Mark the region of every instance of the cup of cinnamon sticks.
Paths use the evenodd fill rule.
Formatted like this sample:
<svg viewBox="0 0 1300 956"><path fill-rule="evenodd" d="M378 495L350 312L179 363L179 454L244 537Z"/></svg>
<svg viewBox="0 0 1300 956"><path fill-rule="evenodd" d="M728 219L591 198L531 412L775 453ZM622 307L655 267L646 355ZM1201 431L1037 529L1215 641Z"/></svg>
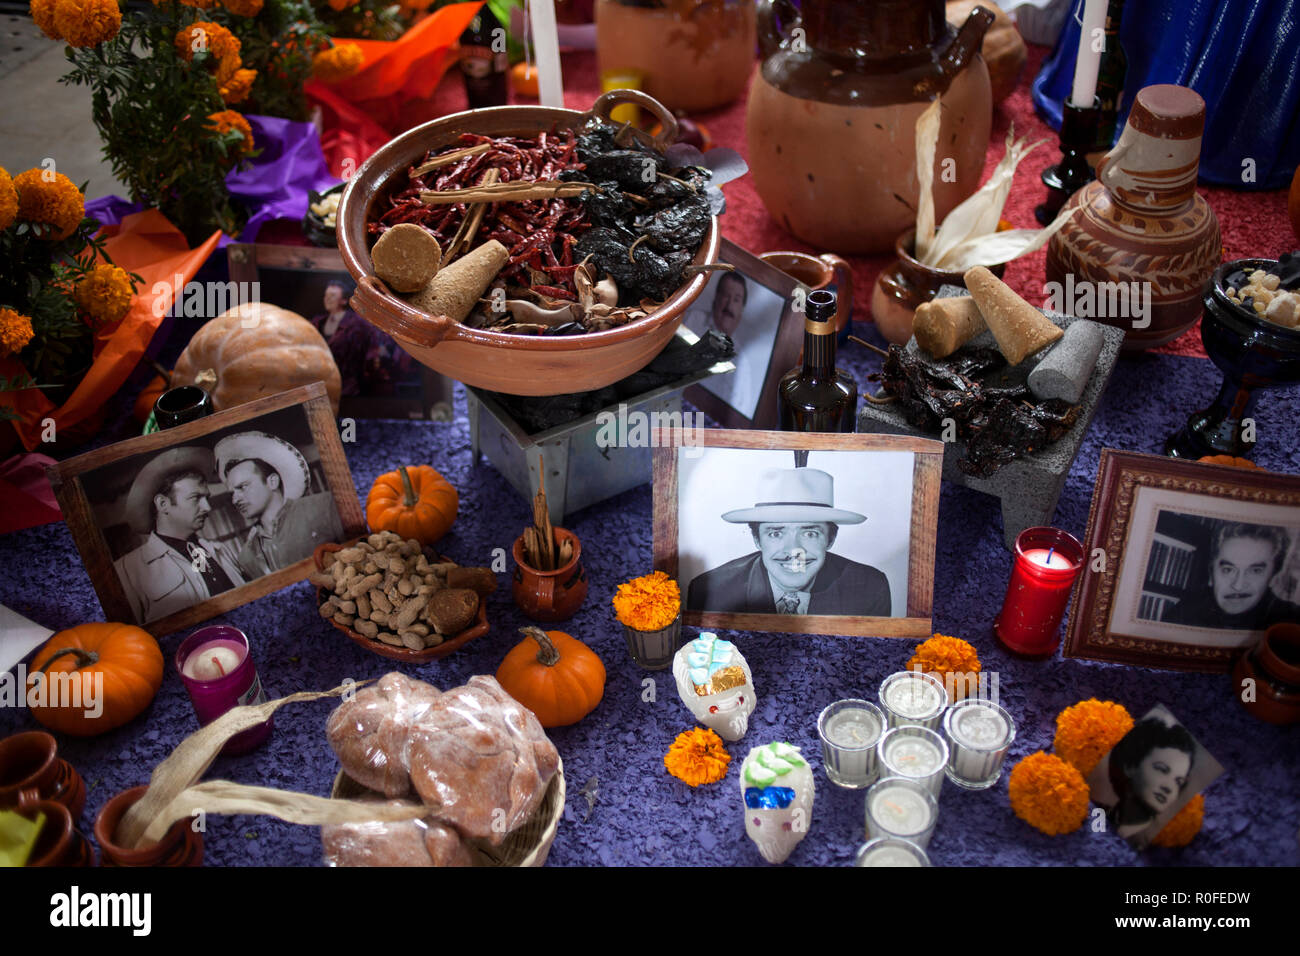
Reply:
<svg viewBox="0 0 1300 956"><path fill-rule="evenodd" d="M534 520L514 542L512 552L516 567L512 582L512 595L518 607L531 619L544 622L564 621L573 616L586 598L588 587L581 561L581 545L576 535L564 528L553 526L550 522L543 477L542 485L534 500Z"/></svg>

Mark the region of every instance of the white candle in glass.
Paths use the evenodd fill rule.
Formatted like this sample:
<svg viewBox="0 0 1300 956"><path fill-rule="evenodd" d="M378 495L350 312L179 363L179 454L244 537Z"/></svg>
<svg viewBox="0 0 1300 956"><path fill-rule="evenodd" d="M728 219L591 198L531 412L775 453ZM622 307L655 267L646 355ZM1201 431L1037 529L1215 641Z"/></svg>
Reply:
<svg viewBox="0 0 1300 956"><path fill-rule="evenodd" d="M839 701L828 706L819 717L819 734L822 740L824 765L829 778L838 785L855 788L867 787L876 777L876 745L884 729L884 714L868 701L853 699Z"/></svg>
<svg viewBox="0 0 1300 956"><path fill-rule="evenodd" d="M971 699L955 705L945 717L944 727L951 744L951 756L946 776L961 786L971 789L987 789L999 779L1004 758L1014 736L1014 725L1009 714L995 703L978 699Z"/></svg>
<svg viewBox="0 0 1300 956"><path fill-rule="evenodd" d="M935 677L914 671L905 671L891 675L882 683L879 696L882 704L888 712L890 726L914 725L934 728L947 704L947 694L942 684Z"/></svg>
<svg viewBox="0 0 1300 956"><path fill-rule="evenodd" d="M1085 0L1082 24L1070 102L1076 107L1091 108L1094 103L1100 67L1101 51L1095 49L1095 39L1099 30L1104 37L1108 0Z"/></svg>
<svg viewBox="0 0 1300 956"><path fill-rule="evenodd" d="M941 767L943 758L938 748L928 740L916 737L901 737L893 740L885 753L890 769L902 775L913 777L927 777Z"/></svg>
<svg viewBox="0 0 1300 956"><path fill-rule="evenodd" d="M870 820L877 827L870 835L877 836L886 833L900 836L924 838L928 841L928 829L932 826L934 814L931 805L922 794L908 787L887 783L872 789L869 798Z"/></svg>
<svg viewBox="0 0 1300 956"><path fill-rule="evenodd" d="M864 845L856 856L854 865L860 867L922 867L928 865L928 859L923 850L913 844L909 845L903 841L886 838L877 838Z"/></svg>

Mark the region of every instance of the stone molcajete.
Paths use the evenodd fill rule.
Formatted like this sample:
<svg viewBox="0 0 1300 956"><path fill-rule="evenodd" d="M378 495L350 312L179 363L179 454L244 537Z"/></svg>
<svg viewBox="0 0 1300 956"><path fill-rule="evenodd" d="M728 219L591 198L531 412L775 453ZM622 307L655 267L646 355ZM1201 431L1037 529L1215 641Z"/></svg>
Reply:
<svg viewBox="0 0 1300 956"><path fill-rule="evenodd" d="M749 717L756 705L752 674L745 659L731 642L719 639L712 632L702 632L700 636L677 651L673 663L673 671L680 697L697 720L729 741L739 741L747 731Z"/></svg>

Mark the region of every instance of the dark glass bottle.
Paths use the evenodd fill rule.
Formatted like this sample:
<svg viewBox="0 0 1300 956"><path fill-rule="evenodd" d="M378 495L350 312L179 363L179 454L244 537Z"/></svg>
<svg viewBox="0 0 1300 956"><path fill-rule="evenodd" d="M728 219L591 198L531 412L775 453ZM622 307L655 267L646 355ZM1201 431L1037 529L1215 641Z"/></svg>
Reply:
<svg viewBox="0 0 1300 956"><path fill-rule="evenodd" d="M1097 94L1100 104L1097 147L1108 152L1114 144L1118 120L1122 107L1127 70L1127 58L1120 39L1121 22L1125 0L1109 0L1105 29L1105 45L1100 61L1097 88Z"/></svg>
<svg viewBox="0 0 1300 956"><path fill-rule="evenodd" d="M778 386L777 395L780 429L788 431L817 432L852 432L856 431L857 387L852 377L835 366L836 353L835 318L837 309L835 292L820 290L807 294L802 365L784 374Z"/></svg>
<svg viewBox="0 0 1300 956"><path fill-rule="evenodd" d="M507 105L507 94L508 55L506 51L504 29L485 6L460 37L460 65L470 109Z"/></svg>

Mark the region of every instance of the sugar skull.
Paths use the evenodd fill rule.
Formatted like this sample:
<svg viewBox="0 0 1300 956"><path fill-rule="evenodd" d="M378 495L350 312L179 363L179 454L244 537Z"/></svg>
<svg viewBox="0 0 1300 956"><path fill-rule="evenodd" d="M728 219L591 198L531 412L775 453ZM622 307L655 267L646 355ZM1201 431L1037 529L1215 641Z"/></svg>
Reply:
<svg viewBox="0 0 1300 956"><path fill-rule="evenodd" d="M745 659L731 642L721 640L712 632L705 632L678 650L674 658L673 671L679 695L697 720L730 742L740 740L747 731L749 717L756 705L751 671Z"/></svg>
<svg viewBox="0 0 1300 956"><path fill-rule="evenodd" d="M765 860L771 863L783 863L807 833L810 826L815 793L813 773L798 749L785 742L776 742L751 749L742 766L740 780L744 807L746 832Z"/></svg>

